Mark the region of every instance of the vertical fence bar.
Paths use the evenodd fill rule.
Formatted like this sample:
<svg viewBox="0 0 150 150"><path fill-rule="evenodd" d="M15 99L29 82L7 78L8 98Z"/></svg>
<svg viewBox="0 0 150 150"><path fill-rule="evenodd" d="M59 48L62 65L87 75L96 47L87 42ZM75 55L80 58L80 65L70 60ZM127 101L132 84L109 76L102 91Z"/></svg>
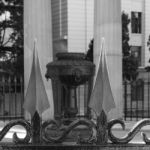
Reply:
<svg viewBox="0 0 150 150"><path fill-rule="evenodd" d="M24 100L23 93L23 81L20 76L20 80L19 83L16 77L14 78L10 76L2 76L1 81L1 89L0 93L1 95L0 99L1 97L0 118L1 119L5 122L7 119L7 121L19 118L22 118L24 113L22 106L23 104L23 98ZM17 92L19 92L19 93L18 95L17 96ZM19 99L18 98L18 97L19 94Z"/></svg>
<svg viewBox="0 0 150 150"><path fill-rule="evenodd" d="M142 95L143 100L142 98L142 118L144 118L144 107L145 95L144 97L145 93L144 95L145 91L146 82L143 82L143 86Z"/></svg>
<svg viewBox="0 0 150 150"><path fill-rule="evenodd" d="M1 116L4 121L5 121L5 118L2 117L5 115L5 79L3 75L2 77L2 88L3 102L3 107L2 116Z"/></svg>
<svg viewBox="0 0 150 150"><path fill-rule="evenodd" d="M88 83L86 82L84 86L84 116L87 116L87 93L88 95L87 91Z"/></svg>
<svg viewBox="0 0 150 150"><path fill-rule="evenodd" d="M124 105L125 103L124 107L124 111L125 121L127 118L127 81L124 81Z"/></svg>
<svg viewBox="0 0 150 150"><path fill-rule="evenodd" d="M80 104L80 86L76 89L78 90L77 94L78 92L77 102L78 100L78 115L82 114L81 113L81 112L80 108L81 110Z"/></svg>
<svg viewBox="0 0 150 150"><path fill-rule="evenodd" d="M130 82L124 81L123 85L124 95L124 118L125 120L129 119L131 121L135 120L139 120L141 118L149 118L150 116L150 101L149 103L150 95L150 82L139 79L139 80L134 82Z"/></svg>
<svg viewBox="0 0 150 150"><path fill-rule="evenodd" d="M20 87L21 101L21 118L22 118L24 113L23 108L24 97L23 90L23 79L21 75L20 80Z"/></svg>
<svg viewBox="0 0 150 150"><path fill-rule="evenodd" d="M3 100L3 93L2 92L3 88L2 81L0 81L0 118L2 114L2 110Z"/></svg>
<svg viewBox="0 0 150 150"><path fill-rule="evenodd" d="M14 81L14 101L15 105L14 103L15 109L15 118L16 118L18 114L17 113L17 108L18 110L17 105L17 101L16 103L17 99L17 79L15 75L14 79L13 83Z"/></svg>
<svg viewBox="0 0 150 150"><path fill-rule="evenodd" d="M147 87L148 91L148 94L147 92L148 96L148 102L147 100L148 104L147 106L148 106L147 108L148 110L148 117L149 117L149 96L150 98L149 93L149 83L150 85L149 76L149 71L148 73L148 89Z"/></svg>
<svg viewBox="0 0 150 150"><path fill-rule="evenodd" d="M145 82L145 92L146 94L145 94L145 101L143 103L144 106L143 107L144 109L143 110L144 113L143 113L143 119L145 115L145 112L146 112L146 114L148 116L148 109L147 108L145 108L145 104L148 105L147 99L148 100L148 81ZM145 109L147 110L144 112Z"/></svg>
<svg viewBox="0 0 150 150"><path fill-rule="evenodd" d="M131 114L130 121L132 121L133 114L132 101L132 93L133 95L132 90L132 83L133 85L132 81L129 85L130 85L130 110Z"/></svg>
<svg viewBox="0 0 150 150"><path fill-rule="evenodd" d="M135 98L137 99L134 100L136 104L135 115L137 121L138 119L139 110L138 107L138 102L139 98L137 94L138 94L139 91L138 90L139 87L137 86L139 86L137 81L135 81Z"/></svg>
<svg viewBox="0 0 150 150"><path fill-rule="evenodd" d="M80 95L81 93L80 98L81 109L82 107L81 112L81 113L82 118L85 114L84 115L85 109L84 111L84 106L85 102L84 104L85 98L85 84L82 84L80 90Z"/></svg>
<svg viewBox="0 0 150 150"><path fill-rule="evenodd" d="M8 116L7 116L9 121L10 120L11 120L12 111L13 111L11 107L12 106L14 106L10 103L13 101L13 97L11 96L11 92L12 88L11 90L12 87L10 87L14 84L11 85L11 77L9 75L8 82L8 98L9 96L8 103L9 103L8 106L9 104L8 111Z"/></svg>

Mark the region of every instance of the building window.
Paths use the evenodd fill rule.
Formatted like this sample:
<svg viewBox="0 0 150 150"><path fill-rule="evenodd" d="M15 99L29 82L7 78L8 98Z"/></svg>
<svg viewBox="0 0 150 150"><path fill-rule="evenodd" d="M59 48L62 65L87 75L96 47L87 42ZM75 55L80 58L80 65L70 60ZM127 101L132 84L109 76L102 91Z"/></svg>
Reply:
<svg viewBox="0 0 150 150"><path fill-rule="evenodd" d="M131 54L135 59L138 64L138 66L141 66L141 46L131 46Z"/></svg>
<svg viewBox="0 0 150 150"><path fill-rule="evenodd" d="M131 12L131 27L132 33L141 33L141 22L142 24L141 20L142 22L141 18L142 16L141 12Z"/></svg>

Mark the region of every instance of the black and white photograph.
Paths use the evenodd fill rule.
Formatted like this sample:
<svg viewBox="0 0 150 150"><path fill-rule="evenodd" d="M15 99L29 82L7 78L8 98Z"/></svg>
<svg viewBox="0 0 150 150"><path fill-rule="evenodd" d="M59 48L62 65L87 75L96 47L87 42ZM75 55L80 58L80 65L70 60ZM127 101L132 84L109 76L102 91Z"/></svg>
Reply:
<svg viewBox="0 0 150 150"><path fill-rule="evenodd" d="M150 150L150 0L0 0L0 150L103 150Z"/></svg>

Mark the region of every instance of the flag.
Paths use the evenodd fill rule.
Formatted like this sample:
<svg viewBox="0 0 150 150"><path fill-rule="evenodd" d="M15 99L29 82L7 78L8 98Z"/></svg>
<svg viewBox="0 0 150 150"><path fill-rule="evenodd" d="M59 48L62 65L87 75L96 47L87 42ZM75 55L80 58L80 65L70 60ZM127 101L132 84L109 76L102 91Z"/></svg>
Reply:
<svg viewBox="0 0 150 150"><path fill-rule="evenodd" d="M49 108L49 104L47 95L44 84L42 78L42 76L40 66L38 55L38 53L36 47L36 43L34 43L33 58L32 66L31 70L30 79L29 77L29 82L25 98L24 108L31 114L31 117L33 117L36 111L40 114L38 115L42 115L42 112Z"/></svg>
<svg viewBox="0 0 150 150"><path fill-rule="evenodd" d="M107 115L109 111L113 108L115 108L115 104L113 95L109 79L109 75L108 71L106 55L105 48L105 44L104 39L102 39L101 48L98 64L98 70L97 70L95 79L94 84L89 103L89 107L98 115L100 115L102 110L104 110L104 111Z"/></svg>

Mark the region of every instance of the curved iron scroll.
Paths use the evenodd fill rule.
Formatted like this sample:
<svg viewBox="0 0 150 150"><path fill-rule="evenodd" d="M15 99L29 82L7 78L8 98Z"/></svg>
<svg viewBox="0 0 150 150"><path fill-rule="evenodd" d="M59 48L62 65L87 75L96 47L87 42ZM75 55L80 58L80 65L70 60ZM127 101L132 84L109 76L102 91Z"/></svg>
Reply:
<svg viewBox="0 0 150 150"><path fill-rule="evenodd" d="M110 120L112 121L108 122L108 136L109 140L116 144L126 144L130 142L141 129L141 128L145 126L150 125L150 119L142 119L142 120L137 122L133 127L124 137L118 138L113 135L112 131L112 127L116 124L120 124L122 127L124 131L125 127L125 123L122 120L116 119L114 120ZM146 144L150 144L150 140L147 137L145 133L142 133L143 139L143 140Z"/></svg>
<svg viewBox="0 0 150 150"><path fill-rule="evenodd" d="M85 119L80 119L73 121L71 124L64 129L62 131L62 134L56 137L51 137L51 136L47 134L46 130L49 125L54 125L60 132L61 130L62 129L60 129L58 124L55 120L51 120L43 123L42 127L43 133L43 140L46 142L56 143L60 143L64 141L69 133L78 126L83 125L87 126L90 129L91 133L90 131L90 136L88 138L84 139L79 136L78 139L77 143L84 144L84 143L88 144L89 142L89 144L97 142L96 141L96 126L92 121Z"/></svg>
<svg viewBox="0 0 150 150"><path fill-rule="evenodd" d="M30 123L26 122L28 121L22 120L15 120L17 121L12 121L7 124L2 130L1 132L0 130L0 142L8 132L13 126L20 125L24 127L26 131L26 136L23 138L19 138L17 135L17 133L14 133L13 136L13 142L16 143L20 143L18 144L23 143L29 143L29 142L31 138L31 127Z"/></svg>

